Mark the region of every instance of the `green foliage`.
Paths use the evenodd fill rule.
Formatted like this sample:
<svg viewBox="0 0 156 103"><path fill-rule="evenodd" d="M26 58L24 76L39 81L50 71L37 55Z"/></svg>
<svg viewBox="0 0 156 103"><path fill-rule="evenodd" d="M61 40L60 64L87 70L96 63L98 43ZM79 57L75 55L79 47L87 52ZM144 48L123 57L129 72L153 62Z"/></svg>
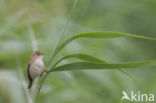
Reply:
<svg viewBox="0 0 156 103"><path fill-rule="evenodd" d="M60 66L59 66L53 69L55 70L52 71L66 71L79 70L83 70L92 69L90 70L99 69L113 69L128 68L139 68L152 65L156 65L156 60L153 60L153 61L137 62L129 63L121 64L123 63L118 63L114 64L116 63L112 64L114 63L108 64L103 64L93 63L83 62L79 62L67 64Z"/></svg>
<svg viewBox="0 0 156 103"><path fill-rule="evenodd" d="M125 63L126 64L119 63L109 64L99 59L92 56L87 55L83 54L74 54L76 55L72 55L66 56L61 59L55 64L52 67L48 72L46 76L41 80L40 87L41 88L44 82L44 81L51 71L53 72L58 71L68 71L77 70L94 69L119 69L121 72L126 73L120 69L123 68L138 68L151 65L156 65L156 60L150 61L141 62ZM59 52L69 43L73 40L77 39L78 38L93 38L100 39L111 38L126 37L130 37L142 39L156 40L155 38L146 37L144 36L140 36L129 34L122 33L110 32L91 32L89 33L84 33L78 34L68 39L61 44L56 47L56 49L52 58L53 59L57 54ZM59 63L64 59L68 59L66 58L77 58L82 60L91 61L89 62L78 62L67 64L57 67L55 66ZM40 91L40 88L39 91L37 93L36 100Z"/></svg>
<svg viewBox="0 0 156 103"><path fill-rule="evenodd" d="M35 35L39 51L47 53L44 58L45 64L51 63L46 67L51 70L45 75L39 79L40 81L39 85L42 89L38 91L39 95L37 99L37 103L114 103L121 103L121 98L123 90L129 93L131 91L156 94L156 80L155 82L156 74L155 64L156 56L156 40L155 42L156 34L156 12L155 14L156 6L156 0L78 0L76 7L72 9L75 0L13 0L1 0L0 3L0 76L0 103L28 103L26 93L23 84L27 87L27 65L30 57L33 51L32 48L32 41L29 34L34 33ZM25 81L21 80L19 69L23 74ZM32 31L28 29L32 26ZM63 34L61 39L59 34ZM60 39L59 43L56 42Z"/></svg>
<svg viewBox="0 0 156 103"><path fill-rule="evenodd" d="M83 33L77 34L74 36L70 38L65 41L59 46L58 45L58 49L57 47L56 50L54 54L56 54L62 49L69 43L73 40L75 39L82 38L93 38L100 39L113 38L126 37L130 37L142 39L155 40L156 40L155 38L153 38L142 36L135 35L123 33L113 32L90 32L86 33Z"/></svg>

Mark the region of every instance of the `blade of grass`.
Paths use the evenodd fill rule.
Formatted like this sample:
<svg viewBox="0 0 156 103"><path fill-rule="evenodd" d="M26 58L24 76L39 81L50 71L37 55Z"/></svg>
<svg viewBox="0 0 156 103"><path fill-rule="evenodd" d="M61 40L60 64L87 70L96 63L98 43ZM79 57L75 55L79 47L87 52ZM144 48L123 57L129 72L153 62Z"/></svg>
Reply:
<svg viewBox="0 0 156 103"><path fill-rule="evenodd" d="M73 55L68 55L62 58L57 62L56 61L55 66L61 62L62 61L66 59L69 59L74 58L86 61L94 63L106 63L106 62L100 59L90 55L84 54L71 54Z"/></svg>
<svg viewBox="0 0 156 103"><path fill-rule="evenodd" d="M106 62L96 57L90 55L84 54L79 53L81 54L74 54L63 57L62 59L75 58L76 58L87 61L91 62L100 63L106 63Z"/></svg>
<svg viewBox="0 0 156 103"><path fill-rule="evenodd" d="M139 68L147 66L156 65L156 60L152 60L148 61L137 62L123 63L118 63L102 64L96 63L82 62L78 62L66 64L59 66L53 69L51 72L62 71L66 71L81 70L90 70L88 69L93 70L97 70L102 69L100 70L105 69L113 69L128 68Z"/></svg>
<svg viewBox="0 0 156 103"><path fill-rule="evenodd" d="M83 33L77 34L74 36L66 40L61 44L59 45L61 46L58 46L55 52L55 55L61 51L67 44L76 39L81 38L92 38L101 39L114 38L125 37L129 37L141 39L154 40L156 40L156 38L152 38L144 36L141 36L124 33L112 32L89 32L87 33Z"/></svg>
<svg viewBox="0 0 156 103"><path fill-rule="evenodd" d="M76 6L78 2L78 0L75 0L72 8L71 9L71 10L67 19L64 25L62 30L59 31L62 31L57 34L60 34L60 37L56 45L56 49L55 47L54 52L52 55L52 58L48 61L47 66L48 67L49 67L55 57L56 53L56 50L60 43L62 38L63 38L63 35L65 31L66 30L70 19L71 19L74 9Z"/></svg>
<svg viewBox="0 0 156 103"><path fill-rule="evenodd" d="M53 68L57 66L60 62L66 59L76 58L77 59L83 60L88 62L97 63L103 63L101 64L107 63L107 62L93 56L85 54L71 54L73 55L69 55L62 58L54 64ZM133 80L134 80L130 74L121 69L118 69L118 70ZM53 70L51 68L51 70L49 72Z"/></svg>

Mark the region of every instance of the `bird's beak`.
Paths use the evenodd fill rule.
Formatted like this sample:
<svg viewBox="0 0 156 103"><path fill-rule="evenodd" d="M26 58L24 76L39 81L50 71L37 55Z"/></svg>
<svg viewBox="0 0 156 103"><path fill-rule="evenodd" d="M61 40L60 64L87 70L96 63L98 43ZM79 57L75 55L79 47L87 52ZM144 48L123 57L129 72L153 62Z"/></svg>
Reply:
<svg viewBox="0 0 156 103"><path fill-rule="evenodd" d="M41 53L41 55L46 55L46 53Z"/></svg>

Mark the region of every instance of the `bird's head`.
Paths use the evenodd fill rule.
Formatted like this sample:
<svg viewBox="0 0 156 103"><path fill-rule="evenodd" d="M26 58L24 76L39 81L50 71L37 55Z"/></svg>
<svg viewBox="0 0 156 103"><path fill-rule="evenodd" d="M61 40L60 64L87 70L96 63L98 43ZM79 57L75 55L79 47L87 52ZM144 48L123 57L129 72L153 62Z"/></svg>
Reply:
<svg viewBox="0 0 156 103"><path fill-rule="evenodd" d="M42 58L45 54L46 53L41 53L40 51L36 51L31 55L34 57L41 57Z"/></svg>

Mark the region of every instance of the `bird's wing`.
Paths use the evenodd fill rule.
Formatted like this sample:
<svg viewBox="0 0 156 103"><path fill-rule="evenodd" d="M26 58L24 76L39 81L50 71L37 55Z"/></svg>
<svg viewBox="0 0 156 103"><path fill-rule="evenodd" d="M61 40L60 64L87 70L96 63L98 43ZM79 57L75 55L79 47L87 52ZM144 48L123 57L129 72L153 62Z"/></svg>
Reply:
<svg viewBox="0 0 156 103"><path fill-rule="evenodd" d="M28 74L27 72L29 80L30 81L32 81L32 79L30 75L29 68L30 70L30 64L28 64Z"/></svg>

